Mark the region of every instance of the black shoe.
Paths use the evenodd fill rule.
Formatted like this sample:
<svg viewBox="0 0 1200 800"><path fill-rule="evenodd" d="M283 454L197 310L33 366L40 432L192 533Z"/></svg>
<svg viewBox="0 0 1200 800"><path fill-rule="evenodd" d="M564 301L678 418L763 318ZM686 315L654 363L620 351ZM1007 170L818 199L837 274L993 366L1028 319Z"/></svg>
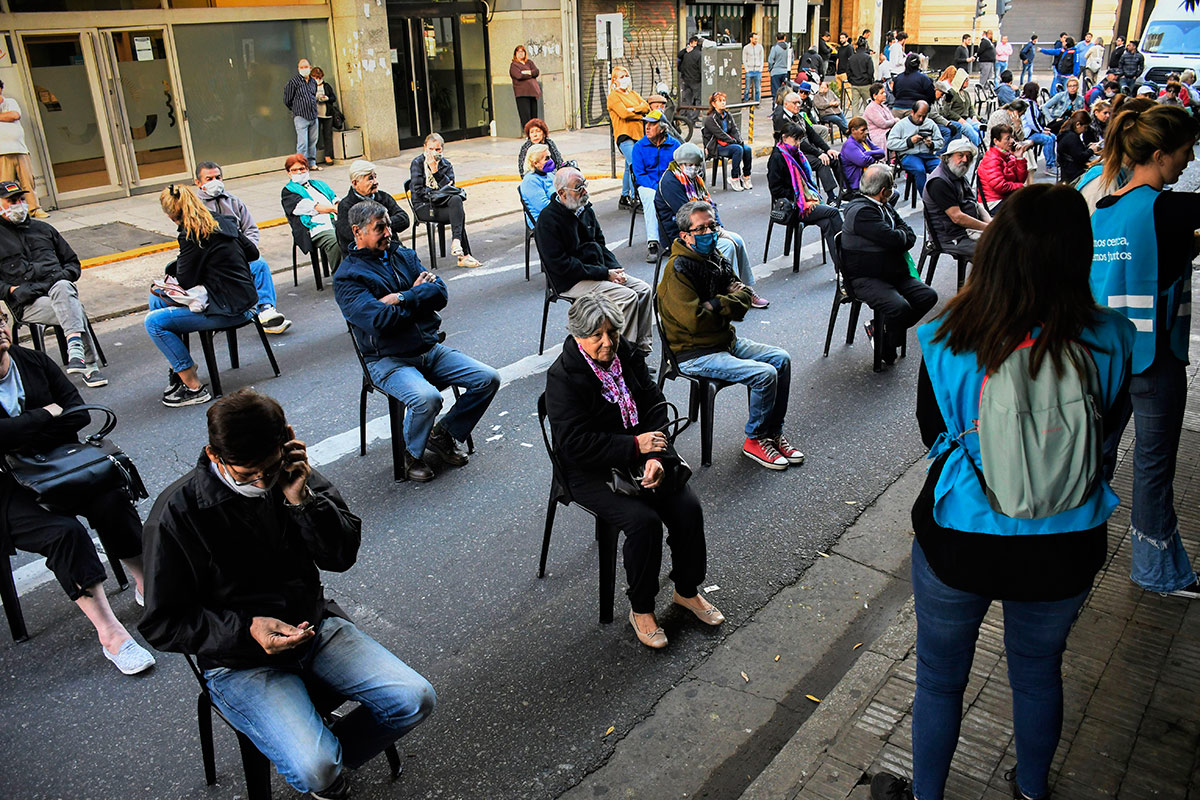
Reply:
<svg viewBox="0 0 1200 800"><path fill-rule="evenodd" d="M167 398L178 394L184 388L184 384L177 373L170 369L168 370L169 380L168 384L162 395L164 402Z"/></svg>
<svg viewBox="0 0 1200 800"><path fill-rule="evenodd" d="M310 792L310 795L318 800L345 800L351 796L350 785L344 774L340 773L333 783L328 787L322 790Z"/></svg>
<svg viewBox="0 0 1200 800"><path fill-rule="evenodd" d="M440 458L446 464L452 466L462 466L468 463L468 456L461 450L453 436L444 428L440 424L436 424L427 441L426 447Z"/></svg>
<svg viewBox="0 0 1200 800"><path fill-rule="evenodd" d="M894 776L886 772L880 772L873 777L870 784L870 792L872 800L914 800L910 782L906 779Z"/></svg>
<svg viewBox="0 0 1200 800"><path fill-rule="evenodd" d="M633 207L633 202L631 197L627 195L622 195L619 200L619 204L618 205L619 209L629 209Z"/></svg>
<svg viewBox="0 0 1200 800"><path fill-rule="evenodd" d="M659 252L659 242L652 240L647 243L647 249L646 262L652 264L656 262Z"/></svg>
<svg viewBox="0 0 1200 800"><path fill-rule="evenodd" d="M1016 779L1016 764L1014 767L1006 771L1003 776L1009 785L1010 791L1014 800L1030 800L1027 796L1022 793L1017 784ZM1038 800L1044 800L1050 795L1046 795Z"/></svg>
<svg viewBox="0 0 1200 800"><path fill-rule="evenodd" d="M423 459L413 457L406 449L404 456L404 471L406 480L418 482L428 482L434 480L435 474Z"/></svg>
<svg viewBox="0 0 1200 800"><path fill-rule="evenodd" d="M207 385L203 385L195 390L190 389L185 386L178 392L172 395L164 397L162 401L165 406L173 408L202 404L211 401L212 397Z"/></svg>

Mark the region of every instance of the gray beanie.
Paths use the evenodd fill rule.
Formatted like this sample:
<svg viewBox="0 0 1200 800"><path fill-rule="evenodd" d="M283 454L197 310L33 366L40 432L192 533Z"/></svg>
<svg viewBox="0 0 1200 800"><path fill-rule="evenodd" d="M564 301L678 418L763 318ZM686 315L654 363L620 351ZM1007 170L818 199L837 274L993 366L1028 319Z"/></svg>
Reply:
<svg viewBox="0 0 1200 800"><path fill-rule="evenodd" d="M704 153L698 145L690 142L687 142L680 145L674 152L673 157L676 162L681 164L685 163L690 164L704 164Z"/></svg>

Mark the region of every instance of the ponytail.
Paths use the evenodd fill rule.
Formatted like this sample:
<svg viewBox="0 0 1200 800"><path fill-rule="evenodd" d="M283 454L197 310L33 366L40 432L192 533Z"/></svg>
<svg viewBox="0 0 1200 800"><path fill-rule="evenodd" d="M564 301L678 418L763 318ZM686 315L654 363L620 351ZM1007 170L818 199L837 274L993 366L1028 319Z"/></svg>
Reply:
<svg viewBox="0 0 1200 800"><path fill-rule="evenodd" d="M190 187L171 184L160 192L160 204L164 212L182 228L185 238L192 238L198 242L212 234L218 227L216 220Z"/></svg>
<svg viewBox="0 0 1200 800"><path fill-rule="evenodd" d="M1124 102L1108 124L1105 140L1102 180L1108 185L1114 186L1121 167L1147 164L1158 151L1168 153L1195 142L1197 137L1197 124L1181 107L1155 104L1142 105L1136 99Z"/></svg>

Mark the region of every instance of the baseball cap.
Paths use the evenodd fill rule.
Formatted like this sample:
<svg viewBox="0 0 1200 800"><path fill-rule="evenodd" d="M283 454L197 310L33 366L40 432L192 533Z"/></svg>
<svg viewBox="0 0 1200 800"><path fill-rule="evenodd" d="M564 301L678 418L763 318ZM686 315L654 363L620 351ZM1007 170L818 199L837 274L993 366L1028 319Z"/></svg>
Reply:
<svg viewBox="0 0 1200 800"><path fill-rule="evenodd" d="M657 123L662 121L664 117L661 110L655 109L644 115L642 119L643 123Z"/></svg>
<svg viewBox="0 0 1200 800"><path fill-rule="evenodd" d="M944 158L959 152L969 152L973 156L978 154L978 148L965 138L959 138L952 141L943 154Z"/></svg>
<svg viewBox="0 0 1200 800"><path fill-rule="evenodd" d="M24 194L26 190L21 187L20 184L14 181L5 181L0 183L0 197L7 198L12 198Z"/></svg>
<svg viewBox="0 0 1200 800"><path fill-rule="evenodd" d="M1155 95L1155 90L1151 86L1144 84L1137 89L1137 95Z"/></svg>

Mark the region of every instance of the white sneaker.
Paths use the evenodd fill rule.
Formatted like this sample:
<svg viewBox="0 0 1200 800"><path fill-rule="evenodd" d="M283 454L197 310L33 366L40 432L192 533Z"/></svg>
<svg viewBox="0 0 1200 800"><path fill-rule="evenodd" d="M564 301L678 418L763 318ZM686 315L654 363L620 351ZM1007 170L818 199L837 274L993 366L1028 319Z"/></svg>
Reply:
<svg viewBox="0 0 1200 800"><path fill-rule="evenodd" d="M290 328L292 324L291 320L281 317L281 321L277 325L268 326L264 325L264 330L266 333L279 335L283 333Z"/></svg>
<svg viewBox="0 0 1200 800"><path fill-rule="evenodd" d="M145 671L156 664L153 655L131 638L125 641L121 646L116 655L111 654L106 648L102 646L102 651L105 657L113 663L124 675L132 675Z"/></svg>
<svg viewBox="0 0 1200 800"><path fill-rule="evenodd" d="M752 185L751 178L748 174L742 177L742 184L745 190L749 190L753 188Z"/></svg>
<svg viewBox="0 0 1200 800"><path fill-rule="evenodd" d="M266 306L258 313L258 319L261 325L265 328L270 328L280 325L284 320L284 316L273 306Z"/></svg>
<svg viewBox="0 0 1200 800"><path fill-rule="evenodd" d="M730 182L730 188L736 192L740 192L744 190L741 178L733 178Z"/></svg>

